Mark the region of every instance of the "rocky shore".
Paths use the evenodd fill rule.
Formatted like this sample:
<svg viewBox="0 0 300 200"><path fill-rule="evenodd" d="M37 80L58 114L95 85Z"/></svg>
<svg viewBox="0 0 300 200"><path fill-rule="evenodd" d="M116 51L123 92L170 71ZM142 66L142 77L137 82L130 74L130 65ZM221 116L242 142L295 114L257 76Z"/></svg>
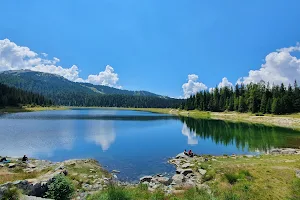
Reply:
<svg viewBox="0 0 300 200"><path fill-rule="evenodd" d="M134 187L138 185L132 183L122 182L118 180L116 174L121 172L114 170L110 173L103 168L96 160L89 159L79 160L69 160L62 162L52 162L44 160L39 160L31 159L26 163L22 162L18 159L7 158L12 162L0 164L0 199L4 192L11 187L15 187L21 190L25 194L24 199L31 199L27 196L43 197L49 185L53 180L56 175L61 174L68 176L72 181L76 189L75 199L86 199L87 195L100 191L108 187L109 184L114 184L126 187ZM261 155L225 155L221 156L197 155L190 157L181 152L176 157L169 159L169 163L175 165L176 170L172 177L167 177L160 174L152 176L145 176L140 178L140 183L146 186L151 193L157 190L163 191L167 194L174 194L183 193L186 189L195 187L206 190L209 194L212 190L207 182L213 179L215 171L212 166L215 163L220 163L222 159L244 159L248 160L252 158L259 158ZM300 149L283 148L281 149L273 149L266 153L272 155L300 155ZM300 170L295 170L296 176L300 178Z"/></svg>

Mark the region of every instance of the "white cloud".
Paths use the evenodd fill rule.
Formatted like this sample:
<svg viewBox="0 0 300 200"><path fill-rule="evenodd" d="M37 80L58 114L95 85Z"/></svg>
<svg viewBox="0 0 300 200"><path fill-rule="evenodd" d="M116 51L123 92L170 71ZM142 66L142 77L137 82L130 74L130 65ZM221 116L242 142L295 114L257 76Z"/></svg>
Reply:
<svg viewBox="0 0 300 200"><path fill-rule="evenodd" d="M231 82L230 83L226 77L225 76L219 84L218 83L218 88L229 87L229 88L234 86L233 85Z"/></svg>
<svg viewBox="0 0 300 200"><path fill-rule="evenodd" d="M106 70L101 72L97 75L89 75L87 81L88 82L94 84L100 85L104 85L114 87L120 88L120 86L117 86L117 83L119 79L118 76L118 74L114 73L114 69L109 65L107 65L105 69Z"/></svg>
<svg viewBox="0 0 300 200"><path fill-rule="evenodd" d="M42 56L47 57L49 55L46 53L41 53Z"/></svg>
<svg viewBox="0 0 300 200"><path fill-rule="evenodd" d="M184 98L187 98L191 96L192 94L196 94L198 92L202 90L206 90L207 88L208 87L204 84L200 82L197 82L198 78L199 77L195 74L192 74L188 75L188 82L183 84L182 87L184 95Z"/></svg>
<svg viewBox="0 0 300 200"><path fill-rule="evenodd" d="M111 66L107 65L105 71L99 73L99 75L89 75L87 80L79 77L79 68L75 65L73 65L69 68L65 68L56 64L61 61L57 57L53 57L53 59L47 59L48 54L44 53L40 53L41 57L35 52L31 50L27 47L19 46L13 42L12 43L9 39L0 40L0 71L13 70L27 69L35 71L50 73L62 76L67 79L71 81L82 82L87 82L95 84L104 85L113 87L122 88L117 83L119 79L117 73L114 73L114 70Z"/></svg>
<svg viewBox="0 0 300 200"><path fill-rule="evenodd" d="M295 56L291 55L292 52L300 52L300 45L298 42L297 45L291 47L278 49L277 51L269 53L265 58L265 63L261 65L261 68L257 70L249 70L249 76L238 79L237 83L241 83L248 84L251 82L256 83L260 82L262 80L271 84L279 84L283 83L287 85L294 82L295 80L300 81L300 59Z"/></svg>

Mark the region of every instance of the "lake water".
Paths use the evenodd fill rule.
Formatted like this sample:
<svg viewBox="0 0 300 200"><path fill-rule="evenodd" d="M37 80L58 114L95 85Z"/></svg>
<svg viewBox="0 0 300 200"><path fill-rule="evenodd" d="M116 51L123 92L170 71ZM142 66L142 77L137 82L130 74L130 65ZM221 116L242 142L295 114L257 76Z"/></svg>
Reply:
<svg viewBox="0 0 300 200"><path fill-rule="evenodd" d="M4 114L0 116L0 156L9 156L20 157L25 154L31 157L56 161L78 158L94 158L109 170L117 169L122 172L117 176L123 180L133 181L144 175L150 175L158 173L174 173L172 165L167 164L167 160L185 149L192 149L195 153L216 155L231 154L255 154L276 147L300 147L300 133L289 129L270 127L240 123L231 123L215 120L196 120L189 118L182 118L164 114L157 114L146 112L106 109L76 109L74 110L33 112L27 113Z"/></svg>

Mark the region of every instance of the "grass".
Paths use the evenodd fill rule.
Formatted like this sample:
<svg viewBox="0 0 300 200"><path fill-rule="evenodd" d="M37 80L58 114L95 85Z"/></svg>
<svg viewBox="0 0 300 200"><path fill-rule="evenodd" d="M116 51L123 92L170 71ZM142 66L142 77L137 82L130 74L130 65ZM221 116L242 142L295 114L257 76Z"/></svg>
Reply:
<svg viewBox="0 0 300 200"><path fill-rule="evenodd" d="M211 200L213 199L211 195L210 195L204 190L193 188L189 189L184 192L180 194L167 195L162 191L158 190L154 192L149 192L147 188L139 186L135 187L126 188L118 186L112 185L110 185L106 190L102 191L100 191L88 197L87 200Z"/></svg>
<svg viewBox="0 0 300 200"><path fill-rule="evenodd" d="M54 110L65 110L69 109L68 107L58 106L50 106L46 107L38 106L23 106L21 107L10 107L0 108L0 113L9 113L26 112L41 111Z"/></svg>
<svg viewBox="0 0 300 200"><path fill-rule="evenodd" d="M292 182L295 178L295 169L300 169L300 155L263 155L259 157L247 158L224 158L218 157L216 161L212 162L211 166L216 172L215 178L206 182L211 188L215 196L221 199L289 199L296 191L300 191L300 181Z"/></svg>

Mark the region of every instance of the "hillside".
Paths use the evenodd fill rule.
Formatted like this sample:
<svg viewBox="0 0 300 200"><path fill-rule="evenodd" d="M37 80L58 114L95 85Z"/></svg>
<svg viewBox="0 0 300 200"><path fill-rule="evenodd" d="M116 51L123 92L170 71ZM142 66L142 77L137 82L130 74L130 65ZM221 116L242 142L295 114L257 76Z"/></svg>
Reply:
<svg viewBox="0 0 300 200"><path fill-rule="evenodd" d="M98 106L121 107L174 107L174 105L178 106L179 100L161 96L147 91L133 91L123 90L106 86L89 84L90 83L78 83L70 81L60 76L48 73L29 71L31 70L17 70L15 71L7 71L0 73L0 83L1 83L24 90L40 94L52 100L56 105L79 106Z"/></svg>
<svg viewBox="0 0 300 200"><path fill-rule="evenodd" d="M15 107L25 105L36 105L47 106L52 104L52 102L41 95L35 94L31 92L23 91L23 90L12 87L7 87L9 86L0 83L0 108L3 108L9 106Z"/></svg>

